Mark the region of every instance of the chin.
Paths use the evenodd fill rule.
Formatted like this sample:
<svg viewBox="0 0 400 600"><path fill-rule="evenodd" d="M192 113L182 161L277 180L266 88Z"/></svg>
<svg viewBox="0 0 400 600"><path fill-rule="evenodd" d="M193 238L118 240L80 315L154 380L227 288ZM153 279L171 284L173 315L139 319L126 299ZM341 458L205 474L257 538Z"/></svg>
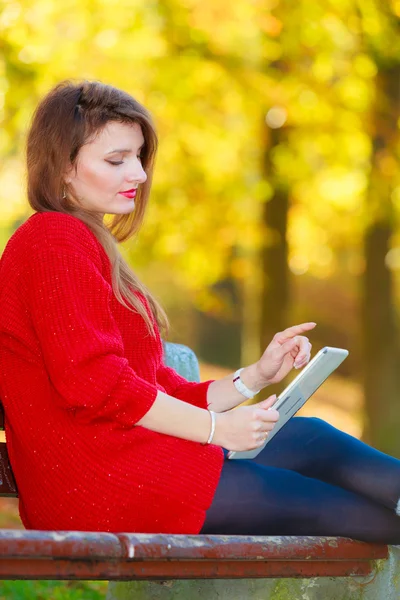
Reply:
<svg viewBox="0 0 400 600"><path fill-rule="evenodd" d="M105 214L114 215L120 215L129 214L133 212L134 211L134 207L125 207L124 209L120 208L121 209L115 209L109 208L105 213Z"/></svg>
<svg viewBox="0 0 400 600"><path fill-rule="evenodd" d="M118 211L116 211L116 214L130 214L135 208L135 204L134 200L131 200L131 201L118 209Z"/></svg>

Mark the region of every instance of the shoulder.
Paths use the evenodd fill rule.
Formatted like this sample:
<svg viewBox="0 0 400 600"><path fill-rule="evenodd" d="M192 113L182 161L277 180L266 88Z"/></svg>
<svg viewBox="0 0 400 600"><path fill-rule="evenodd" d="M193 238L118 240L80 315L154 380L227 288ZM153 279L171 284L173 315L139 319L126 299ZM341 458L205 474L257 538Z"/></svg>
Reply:
<svg viewBox="0 0 400 600"><path fill-rule="evenodd" d="M58 247L63 248L70 246L79 250L85 250L99 257L99 248L101 245L94 234L85 223L75 216L58 212L50 212L33 213L16 231L10 240L14 239L16 244L21 243L28 242L32 251L39 252L42 250L46 251L51 248Z"/></svg>
<svg viewBox="0 0 400 600"><path fill-rule="evenodd" d="M2 260L3 264L9 262L7 258L11 259L11 263L29 264L34 257L52 254L57 250L64 252L84 253L101 268L104 251L99 241L89 227L78 218L72 215L54 212L48 212L34 213L16 230L9 240L3 253Z"/></svg>
<svg viewBox="0 0 400 600"><path fill-rule="evenodd" d="M72 242L78 246L83 244L91 246L97 246L98 242L94 234L85 223L75 216L63 213L53 212L44 212L40 213L35 213L26 221L22 227L26 227L26 230L29 235L43 242L59 243Z"/></svg>

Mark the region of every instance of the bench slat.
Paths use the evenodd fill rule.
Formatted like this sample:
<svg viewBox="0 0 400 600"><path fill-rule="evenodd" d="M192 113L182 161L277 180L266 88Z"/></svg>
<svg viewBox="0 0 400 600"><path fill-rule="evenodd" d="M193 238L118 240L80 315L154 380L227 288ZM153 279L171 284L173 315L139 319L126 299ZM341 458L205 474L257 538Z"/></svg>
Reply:
<svg viewBox="0 0 400 600"><path fill-rule="evenodd" d="M135 580L221 578L237 579L248 578L342 576L366 575L372 571L375 559L387 557L388 551L386 546L362 543L340 538L229 536L193 536L95 533L91 532L61 532L0 530L0 579L78 579Z"/></svg>
<svg viewBox="0 0 400 600"><path fill-rule="evenodd" d="M311 561L282 561L262 562L228 561L224 562L212 561L153 561L135 562L108 560L91 560L37 559L33 557L22 561L18 559L0 559L0 579L18 579L105 580L109 581L206 579L227 579L272 578L281 577L292 578L367 576L373 571L373 563L366 561L345 561L341 562Z"/></svg>
<svg viewBox="0 0 400 600"><path fill-rule="evenodd" d="M386 545L364 543L345 538L301 536L229 536L203 535L199 536L128 534L117 534L119 539L126 546L125 556L135 559L151 559L155 556L164 559L248 560L252 559L265 560L364 560L387 558L388 554L388 549Z"/></svg>
<svg viewBox="0 0 400 600"><path fill-rule="evenodd" d="M264 536L171 535L147 534L121 534L69 531L15 530L4 529L0 531L0 558L9 557L29 558L33 555L39 559L62 557L77 559L87 557L91 559L103 558L120 559L134 562L195 560L204 561L318 561L334 560L339 561L364 561L388 558L388 549L386 545L369 544L344 538L318 537Z"/></svg>
<svg viewBox="0 0 400 600"><path fill-rule="evenodd" d="M57 531L23 530L5 530L0 530L0 563L5 558L29 559L34 557L40 560L49 558L54 559L68 559L72 560L87 559L92 560L105 559L119 559L124 558L124 551L118 537L112 533L94 532Z"/></svg>

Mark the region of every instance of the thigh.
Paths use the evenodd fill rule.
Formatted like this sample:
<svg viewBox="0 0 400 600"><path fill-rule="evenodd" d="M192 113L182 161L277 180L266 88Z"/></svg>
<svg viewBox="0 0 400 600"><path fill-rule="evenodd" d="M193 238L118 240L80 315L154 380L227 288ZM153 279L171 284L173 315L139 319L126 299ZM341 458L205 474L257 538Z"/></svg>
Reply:
<svg viewBox="0 0 400 600"><path fill-rule="evenodd" d="M313 535L344 536L362 540L396 544L400 544L400 519L391 511L361 496L285 469L262 466L248 460L226 461L223 467L220 481L212 505L208 511L202 533L210 534L241 535Z"/></svg>
<svg viewBox="0 0 400 600"><path fill-rule="evenodd" d="M364 453L366 448L372 449L353 437L335 428L322 419L311 417L293 417L285 425L270 441L253 461L264 466L272 466L294 470L307 476L316 477L324 472L327 462L332 462L345 457L349 459L349 449L358 456L361 448Z"/></svg>
<svg viewBox="0 0 400 600"><path fill-rule="evenodd" d="M350 435L317 418L295 417L289 421L254 460L258 465L271 466L293 470L308 477L315 478L366 496L394 510L400 498L400 461L379 451Z"/></svg>

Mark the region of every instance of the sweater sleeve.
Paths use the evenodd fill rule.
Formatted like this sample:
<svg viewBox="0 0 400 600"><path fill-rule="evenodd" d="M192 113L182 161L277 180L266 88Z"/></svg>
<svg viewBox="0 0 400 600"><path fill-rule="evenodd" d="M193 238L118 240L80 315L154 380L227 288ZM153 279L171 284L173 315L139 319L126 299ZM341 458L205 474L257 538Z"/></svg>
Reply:
<svg viewBox="0 0 400 600"><path fill-rule="evenodd" d="M79 230L58 240L53 237L44 240L39 249L33 250L28 262L26 280L28 309L38 338L50 381L56 390L63 406L75 410L76 417L88 421L113 421L125 429L134 426L150 409L157 395L157 387L140 378L130 366L125 356L122 337L111 311L112 287L102 274L102 263L95 240L90 241ZM87 252L91 243L92 251Z"/></svg>
<svg viewBox="0 0 400 600"><path fill-rule="evenodd" d="M190 382L178 374L174 369L163 364L160 367L157 372L157 380L164 388L169 395L201 408L208 408L207 395L209 386L212 382L212 380L199 383L197 382Z"/></svg>

